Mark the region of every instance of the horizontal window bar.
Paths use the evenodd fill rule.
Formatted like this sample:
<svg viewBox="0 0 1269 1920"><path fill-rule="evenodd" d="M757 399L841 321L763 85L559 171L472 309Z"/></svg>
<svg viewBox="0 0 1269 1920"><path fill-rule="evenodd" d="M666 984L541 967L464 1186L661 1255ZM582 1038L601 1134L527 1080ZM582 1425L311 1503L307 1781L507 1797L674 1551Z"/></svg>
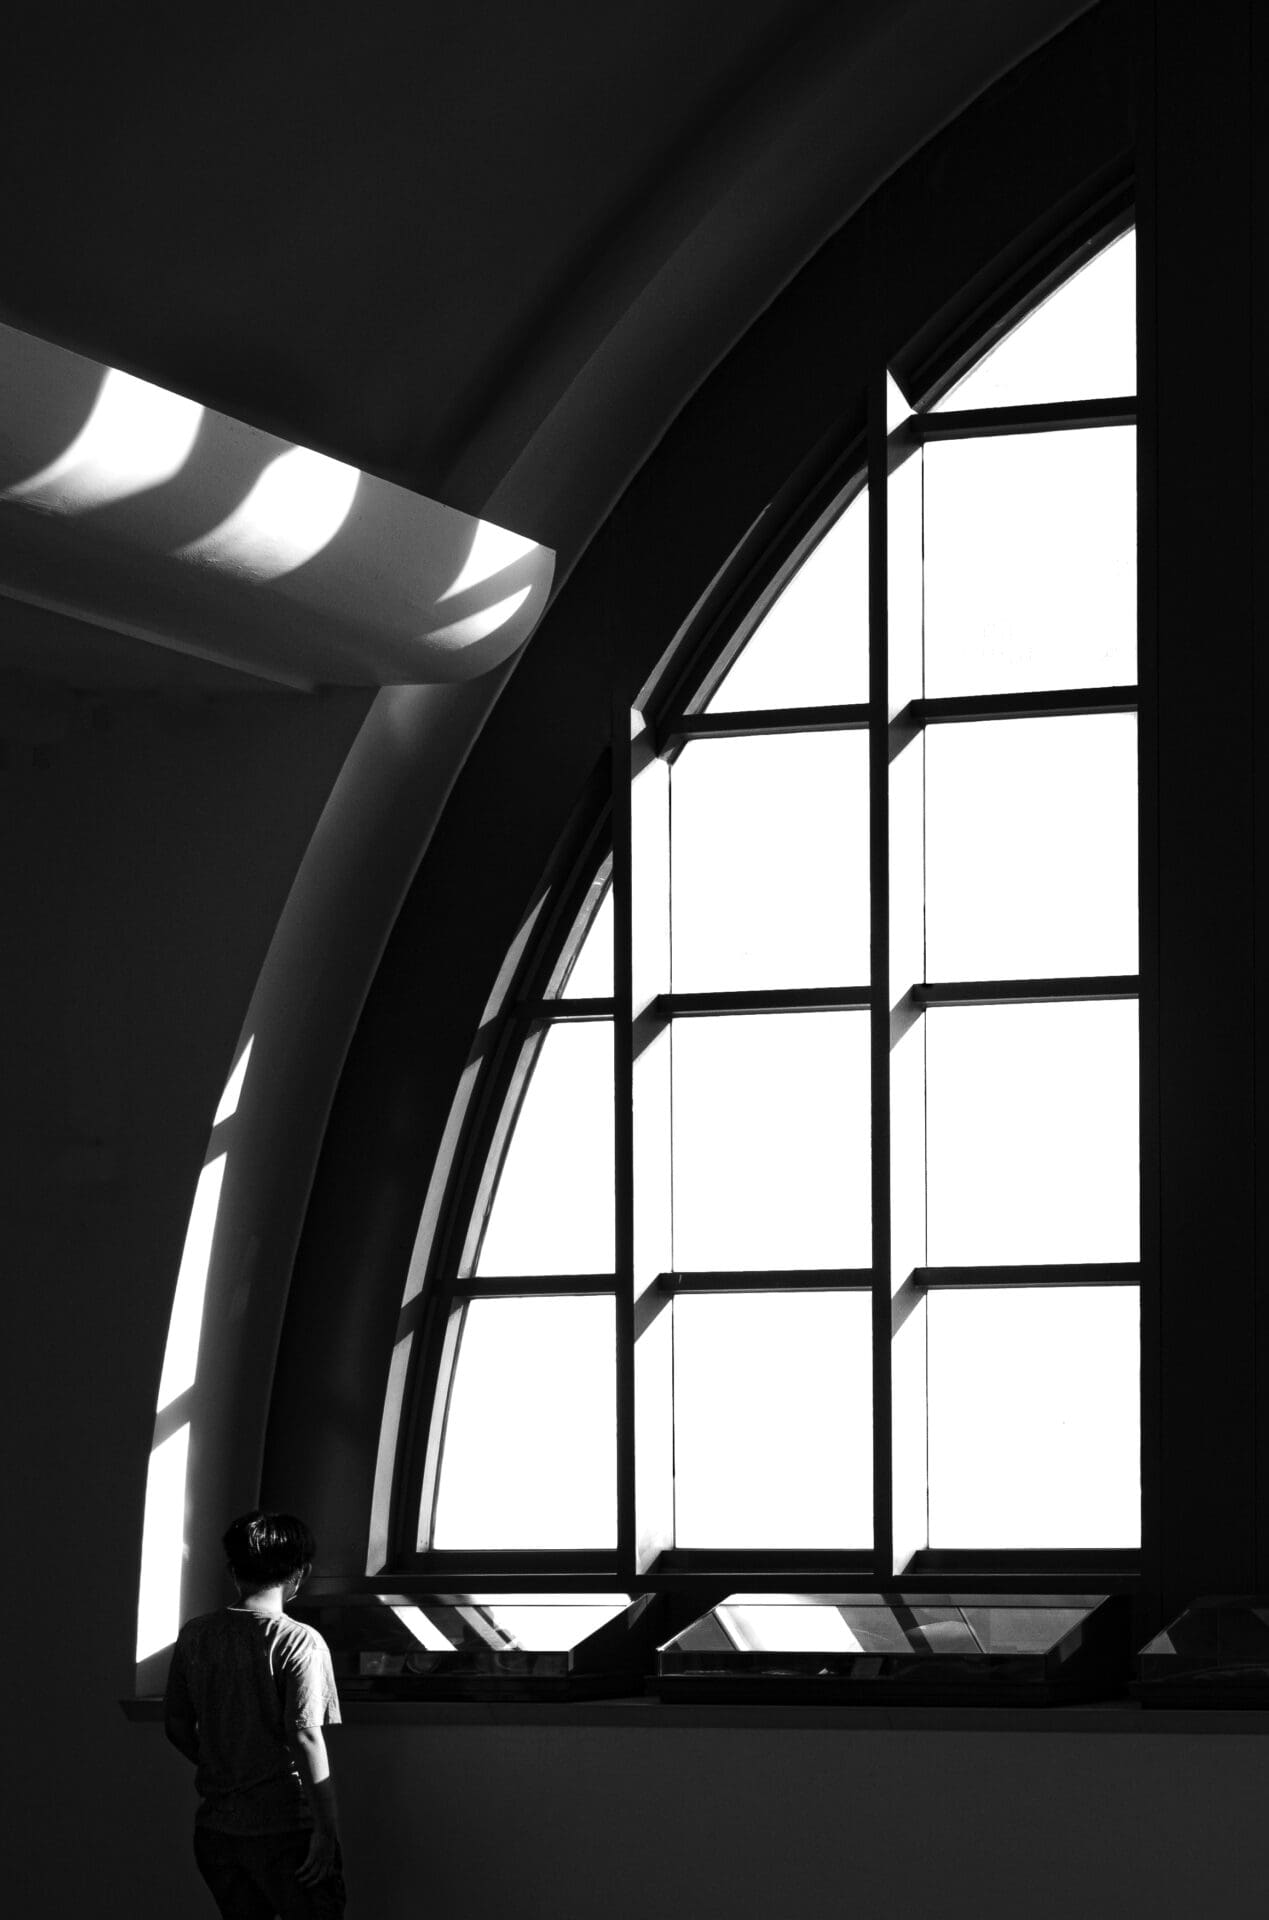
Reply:
<svg viewBox="0 0 1269 1920"><path fill-rule="evenodd" d="M925 1289L1055 1286L1103 1286L1140 1284L1140 1262L1106 1262L1102 1263L1036 1264L1027 1265L918 1267L912 1271L912 1282Z"/></svg>
<svg viewBox="0 0 1269 1920"><path fill-rule="evenodd" d="M600 1274L578 1274L515 1276L481 1276L455 1281L453 1289L453 1299L515 1298L548 1295L576 1294L580 1295L615 1294L616 1280L614 1273Z"/></svg>
<svg viewBox="0 0 1269 1920"><path fill-rule="evenodd" d="M514 1009L515 1017L526 1025L541 1021L563 1022L592 1022L614 1018L614 1002L611 998L578 996L574 998L555 997L521 1002Z"/></svg>
<svg viewBox="0 0 1269 1920"><path fill-rule="evenodd" d="M700 1293L754 1291L789 1291L812 1290L870 1291L874 1272L870 1268L832 1269L726 1270L659 1273L656 1285L665 1293Z"/></svg>
<svg viewBox="0 0 1269 1920"><path fill-rule="evenodd" d="M1141 1557L1138 1549L1088 1549L964 1550L927 1548L918 1550L895 1580L896 1587L915 1577L935 1577L950 1582L955 1580L961 1588L980 1579L1052 1579L1070 1583L1078 1579L1127 1578L1139 1573Z"/></svg>
<svg viewBox="0 0 1269 1920"><path fill-rule="evenodd" d="M638 1583L643 1586L672 1585L676 1579L708 1578L733 1591L740 1582L757 1587L761 1584L783 1591L816 1591L815 1587L798 1586L798 1580L812 1576L821 1583L829 1576L835 1582L850 1582L849 1591L875 1591L876 1574L872 1548L858 1547L839 1550L807 1549L668 1549L659 1554Z"/></svg>
<svg viewBox="0 0 1269 1920"><path fill-rule="evenodd" d="M656 1015L664 1019L745 1013L821 1011L866 1009L872 1002L868 985L846 985L817 988L756 989L714 993L667 994L658 996L653 1006Z"/></svg>
<svg viewBox="0 0 1269 1920"><path fill-rule="evenodd" d="M516 1589L576 1586L605 1580L622 1587L618 1550L574 1551L529 1548L513 1550L431 1551L404 1555L393 1571L373 1576L363 1584L372 1591L403 1590L454 1592L472 1588L494 1591L513 1582ZM317 1589L318 1582L310 1581L304 1590Z"/></svg>
<svg viewBox="0 0 1269 1920"><path fill-rule="evenodd" d="M980 1005L1034 1004L1099 1000L1132 999L1139 997L1139 975L1057 977L1025 980L974 981L914 984L910 991L911 1001L918 1007L929 1008Z"/></svg>
<svg viewBox="0 0 1269 1920"><path fill-rule="evenodd" d="M685 739L831 731L861 730L869 725L869 707L866 703L801 708L748 710L728 713L682 715L667 726L661 737L663 744Z"/></svg>
<svg viewBox="0 0 1269 1920"><path fill-rule="evenodd" d="M1134 684L1099 687L941 697L912 701L896 715L892 725L906 731L925 725L978 721L1125 713L1137 711L1139 690Z"/></svg>
<svg viewBox="0 0 1269 1920"><path fill-rule="evenodd" d="M1135 425L1137 417L1136 396L1120 396L1106 399L1042 403L995 408L951 410L919 414L906 424L922 442L973 438L1035 432Z"/></svg>

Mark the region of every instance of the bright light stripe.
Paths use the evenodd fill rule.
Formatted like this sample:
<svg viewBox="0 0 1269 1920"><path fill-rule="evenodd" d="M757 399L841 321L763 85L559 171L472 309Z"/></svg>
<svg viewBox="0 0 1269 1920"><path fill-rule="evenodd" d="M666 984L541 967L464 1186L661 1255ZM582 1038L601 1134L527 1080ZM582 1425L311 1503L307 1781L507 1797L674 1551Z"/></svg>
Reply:
<svg viewBox="0 0 1269 1920"><path fill-rule="evenodd" d="M439 598L441 603L485 582L536 550L536 542L494 524L481 521L477 526L472 545L462 568L452 583Z"/></svg>
<svg viewBox="0 0 1269 1920"><path fill-rule="evenodd" d="M114 368L107 370L90 416L73 442L56 460L32 477L7 489L6 496L73 514L100 507L158 486L173 478L189 458L205 410L197 403Z"/></svg>
<svg viewBox="0 0 1269 1920"><path fill-rule="evenodd" d="M427 1651L454 1652L454 1644L418 1607L397 1605L392 1608L399 1620Z"/></svg>
<svg viewBox="0 0 1269 1920"><path fill-rule="evenodd" d="M219 1125L235 1113L239 1104L254 1043L254 1035L248 1041L228 1080L213 1119L213 1126Z"/></svg>
<svg viewBox="0 0 1269 1920"><path fill-rule="evenodd" d="M184 1561L185 1493L190 1426L188 1421L151 1453L146 1492L138 1617L137 1658L138 1664L175 1641L180 1621Z"/></svg>
<svg viewBox="0 0 1269 1920"><path fill-rule="evenodd" d="M205 1292L227 1155L221 1154L202 1168L194 1199L175 1290L156 1412L160 1413L193 1384L196 1375Z"/></svg>
<svg viewBox="0 0 1269 1920"><path fill-rule="evenodd" d="M384 1566L388 1557L390 1505L399 1429L413 1335L408 1333L396 1342L391 1361L382 1417L373 1491L367 1551L367 1573L375 1573Z"/></svg>
<svg viewBox="0 0 1269 1920"><path fill-rule="evenodd" d="M227 518L208 533L178 549L179 558L243 573L256 580L271 580L297 569L333 541L351 510L361 476L358 469L306 448L297 447L275 458L264 469L248 494Z"/></svg>

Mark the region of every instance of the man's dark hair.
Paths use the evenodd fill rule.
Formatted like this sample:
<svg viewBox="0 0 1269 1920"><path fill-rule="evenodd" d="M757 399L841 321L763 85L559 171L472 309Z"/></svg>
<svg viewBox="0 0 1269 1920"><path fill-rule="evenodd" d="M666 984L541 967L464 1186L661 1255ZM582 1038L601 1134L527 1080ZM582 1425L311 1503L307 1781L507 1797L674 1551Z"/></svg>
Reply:
<svg viewBox="0 0 1269 1920"><path fill-rule="evenodd" d="M293 1515L255 1510L233 1520L221 1539L233 1574L241 1586L259 1588L284 1582L315 1559L316 1545L312 1534L304 1522Z"/></svg>

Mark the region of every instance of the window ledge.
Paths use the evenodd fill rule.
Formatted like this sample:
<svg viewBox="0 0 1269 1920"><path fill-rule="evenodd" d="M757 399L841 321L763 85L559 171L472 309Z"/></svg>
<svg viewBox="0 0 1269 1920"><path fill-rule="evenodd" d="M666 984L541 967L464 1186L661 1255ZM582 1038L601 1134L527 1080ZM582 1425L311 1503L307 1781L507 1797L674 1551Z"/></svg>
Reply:
<svg viewBox="0 0 1269 1920"><path fill-rule="evenodd" d="M671 1730L709 1727L796 1730L1174 1735L1269 1734L1269 1709L1146 1708L1125 1698L1084 1705L1037 1707L860 1707L838 1705L666 1702L650 1695L601 1700L548 1702L407 1700L347 1701L342 1716L348 1725L653 1727ZM121 1699L123 1715L135 1723L162 1722L164 1705L158 1697Z"/></svg>

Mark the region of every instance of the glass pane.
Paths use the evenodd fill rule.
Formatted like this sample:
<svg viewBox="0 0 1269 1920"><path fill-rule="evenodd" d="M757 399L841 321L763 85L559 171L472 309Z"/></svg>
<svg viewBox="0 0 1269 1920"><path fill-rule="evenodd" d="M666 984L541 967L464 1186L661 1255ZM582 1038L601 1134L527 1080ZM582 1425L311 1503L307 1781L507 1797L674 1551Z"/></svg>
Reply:
<svg viewBox="0 0 1269 1920"><path fill-rule="evenodd" d="M566 998L609 998L614 994L613 895L610 883L605 883L597 905L593 898L588 899L581 918L589 923L560 993Z"/></svg>
<svg viewBox="0 0 1269 1920"><path fill-rule="evenodd" d="M433 1542L438 1549L605 1548L616 1543L615 1306L611 1297L593 1296L468 1301L446 1421Z"/></svg>
<svg viewBox="0 0 1269 1920"><path fill-rule="evenodd" d="M696 741L686 747L672 768L672 976L674 991L717 991L742 988L864 983L869 973L868 778L867 733L859 731Z"/></svg>
<svg viewBox="0 0 1269 1920"><path fill-rule="evenodd" d="M929 1541L934 1548L1132 1548L1140 1541L1139 1428L1139 1307L1136 1287L972 1288L932 1292L928 1297Z"/></svg>
<svg viewBox="0 0 1269 1920"><path fill-rule="evenodd" d="M927 979L935 980L1027 978L1137 972L1136 721L1132 714L935 725L926 732Z"/></svg>
<svg viewBox="0 0 1269 1920"><path fill-rule="evenodd" d="M931 1265L1130 1261L1139 1258L1139 1197L1137 1006L1133 1001L949 1008L927 1012L928 1260Z"/></svg>
<svg viewBox="0 0 1269 1920"><path fill-rule="evenodd" d="M932 443L925 448L926 695L930 696L1134 683L1136 676L1136 538L1135 429L1111 428Z"/></svg>
<svg viewBox="0 0 1269 1920"><path fill-rule="evenodd" d="M609 1021L553 1024L544 1033L502 1167L476 1269L481 1276L611 1272L614 1260L613 1031Z"/></svg>
<svg viewBox="0 0 1269 1920"><path fill-rule="evenodd" d="M1113 398L1136 393L1135 267L1135 234L1131 230L1111 243L1035 308L950 391L934 409L980 408L1065 399Z"/></svg>
<svg viewBox="0 0 1269 1920"><path fill-rule="evenodd" d="M712 713L865 702L868 697L868 513L866 492L861 492L810 553L761 622L705 709Z"/></svg>
<svg viewBox="0 0 1269 1920"><path fill-rule="evenodd" d="M869 1015L865 1012L702 1017L675 1021L672 1036L674 1266L683 1271L750 1270L867 1266L871 1258Z"/></svg>
<svg viewBox="0 0 1269 1920"><path fill-rule="evenodd" d="M674 1299L675 1541L680 1547L868 1547L872 1538L871 1301L868 1293L805 1293L678 1296Z"/></svg>

